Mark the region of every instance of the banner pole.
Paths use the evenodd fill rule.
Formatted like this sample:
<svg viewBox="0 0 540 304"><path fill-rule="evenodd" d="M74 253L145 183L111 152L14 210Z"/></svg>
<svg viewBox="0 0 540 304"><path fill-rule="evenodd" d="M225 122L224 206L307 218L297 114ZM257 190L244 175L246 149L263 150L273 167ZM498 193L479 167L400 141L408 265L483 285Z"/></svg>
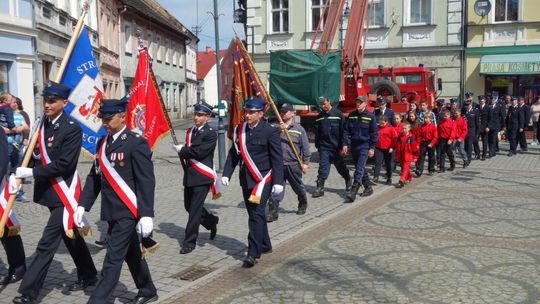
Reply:
<svg viewBox="0 0 540 304"><path fill-rule="evenodd" d="M81 14L79 18L73 34L71 38L63 58L59 69L57 73L55 78L55 82L59 83L62 77L69 58L72 52L77 39L79 37L89 5L86 1L83 6ZM16 194L10 194L6 207L0 219L0 238L4 235L5 226L10 212L13 207L16 198ZM28 167L33 151L37 143L38 137L39 129L34 133L31 138L28 146L25 152L21 167ZM17 190L22 185L22 179L17 178L16 184ZM41 120L44 121L45 117Z"/></svg>

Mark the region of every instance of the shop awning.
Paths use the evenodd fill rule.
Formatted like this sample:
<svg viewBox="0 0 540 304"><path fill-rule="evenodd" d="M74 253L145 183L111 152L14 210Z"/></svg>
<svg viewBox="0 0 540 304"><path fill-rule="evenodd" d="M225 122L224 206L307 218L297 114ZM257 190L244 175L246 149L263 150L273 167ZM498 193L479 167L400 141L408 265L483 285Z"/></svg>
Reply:
<svg viewBox="0 0 540 304"><path fill-rule="evenodd" d="M535 74L540 74L540 53L528 53L526 54L493 55L485 55L481 57L480 66L480 74L497 75L512 75Z"/></svg>

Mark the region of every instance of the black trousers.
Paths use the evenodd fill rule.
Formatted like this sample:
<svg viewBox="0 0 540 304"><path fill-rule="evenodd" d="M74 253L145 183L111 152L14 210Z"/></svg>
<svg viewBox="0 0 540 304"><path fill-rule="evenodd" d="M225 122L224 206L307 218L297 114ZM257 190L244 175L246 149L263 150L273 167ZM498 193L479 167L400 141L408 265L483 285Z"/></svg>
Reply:
<svg viewBox="0 0 540 304"><path fill-rule="evenodd" d="M493 130L489 129L491 130L488 132L488 136L489 156L492 156L490 157L496 156L497 151L498 135L499 131L497 130Z"/></svg>
<svg viewBox="0 0 540 304"><path fill-rule="evenodd" d="M510 145L510 152L512 153L516 153L517 151L518 138L519 130L516 128L512 128L514 129L507 129L507 139Z"/></svg>
<svg viewBox="0 0 540 304"><path fill-rule="evenodd" d="M519 143L520 149L522 150L526 150L528 149L527 142L525 134L525 129L524 127L523 132L519 132L519 129L517 135L517 140Z"/></svg>
<svg viewBox="0 0 540 304"><path fill-rule="evenodd" d="M389 153L389 149L384 149L376 148L375 151L375 160L374 177L378 177L380 174L381 168L384 161L386 172L386 179L390 179L392 175L393 161L393 153Z"/></svg>
<svg viewBox="0 0 540 304"><path fill-rule="evenodd" d="M487 154L488 156L488 140L489 132L484 131L480 133L479 139L481 139L482 143L482 149L481 154L484 158ZM477 154L479 154L478 152ZM477 141L478 143L478 140ZM476 151L476 148L475 149Z"/></svg>
<svg viewBox="0 0 540 304"><path fill-rule="evenodd" d="M319 159L318 177L316 177L320 180L325 180L329 177L330 165L332 161L339 174L345 179L351 178L348 170L343 158L340 154L339 149L332 150L325 148L319 149L319 153L320 161Z"/></svg>
<svg viewBox="0 0 540 304"><path fill-rule="evenodd" d="M88 302L96 304L112 303L112 299L109 299L113 293L120 277L123 262L126 261L135 284L138 289L138 296L153 296L157 294L156 289L152 281L149 269L146 261L141 259L141 251L139 238L136 229L137 220L130 218L125 218L108 222L109 225L107 235L107 252L103 264L100 277L96 287Z"/></svg>
<svg viewBox="0 0 540 304"><path fill-rule="evenodd" d="M440 153L439 156L439 161L440 169L443 170L445 169L445 164L446 156L448 156L450 163L451 168L455 167L455 160L454 153L452 148L452 144L448 144L448 139L438 139L438 145Z"/></svg>
<svg viewBox="0 0 540 304"><path fill-rule="evenodd" d="M271 188L271 183L267 183L263 189L259 205L251 203L248 200L251 194L252 189L249 189L243 186L242 188L245 205L248 213L248 225L249 229L248 238L248 255L255 258L260 258L263 251L271 250L272 248L267 226L265 210L267 202L270 196Z"/></svg>
<svg viewBox="0 0 540 304"><path fill-rule="evenodd" d="M35 256L28 267L18 290L22 295L29 296L33 298L37 298L40 290L42 287L50 265L62 238L76 266L78 280L90 280L96 277L97 271L87 246L82 236L78 233L77 229L74 229L75 239L70 239L65 234L62 221L63 217L63 206L49 208L50 212L50 217L37 246Z"/></svg>
<svg viewBox="0 0 540 304"><path fill-rule="evenodd" d="M419 160L417 164L417 171L421 174L423 173L426 156L427 154L428 158L428 172L434 172L435 170L435 162L436 164L435 153L436 147L431 147L430 149L429 145L430 141L422 141L420 144L420 151Z"/></svg>
<svg viewBox="0 0 540 304"><path fill-rule="evenodd" d="M8 227L6 225L4 236L0 240L4 249L5 250L9 267L8 271L8 275L16 274L23 274L26 270L25 258L26 258L21 236L20 235L12 236L7 235L8 231Z"/></svg>
<svg viewBox="0 0 540 304"><path fill-rule="evenodd" d="M210 189L210 184L207 185L205 185L190 187L185 187L184 192L184 206L189 215L187 224L185 230L184 240L182 246L183 247L195 248L199 232L199 226L201 225L209 231L218 221L218 217L210 213L204 208L204 202Z"/></svg>
<svg viewBox="0 0 540 304"><path fill-rule="evenodd" d="M467 159L470 163L472 160L473 144L476 140L477 143L478 141L477 137L473 135L474 136L467 136L465 139L464 144L464 148L467 155ZM479 155L479 152L474 152L478 155Z"/></svg>

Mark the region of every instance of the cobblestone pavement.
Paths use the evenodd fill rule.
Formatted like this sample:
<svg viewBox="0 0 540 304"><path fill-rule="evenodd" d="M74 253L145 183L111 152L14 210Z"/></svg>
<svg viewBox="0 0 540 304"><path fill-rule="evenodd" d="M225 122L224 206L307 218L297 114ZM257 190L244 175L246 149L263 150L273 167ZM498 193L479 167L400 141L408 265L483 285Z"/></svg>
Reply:
<svg viewBox="0 0 540 304"><path fill-rule="evenodd" d="M217 238L213 241L209 241L209 232L202 227L196 250L187 255L180 255L179 251L184 235L184 230L187 218L182 199L184 190L181 184L182 172L178 158L172 148L170 137L166 137L158 143L153 156L157 183L155 209L156 215L154 220L155 238L161 245L156 254L151 254L147 257L150 269L161 299L167 299L190 286L192 282L178 279L178 273L195 266L208 266L215 270L204 278L211 277L227 268L239 266L247 247L247 214L241 200L241 191L236 172L231 181L231 186L223 188L223 197L216 201L207 200L206 207L220 218ZM323 198L310 201L307 214L300 216L295 215L297 203L294 193L286 189L286 200L280 206L281 211L279 222L269 224L270 233L275 246L312 226L352 206L343 206L344 192L344 182L333 168L328 183L327 193ZM92 292L94 287L88 288L86 292L68 292L66 286L76 281L76 271L72 259L62 243L49 270L45 283L38 300L42 303L85 303ZM28 264L31 260L49 215L48 209L32 202L15 204L15 210L22 224L22 235L27 257ZM106 224L99 221L100 207L100 197L90 212L86 214L93 225L93 235L85 238L98 269L102 266L105 250L94 244L106 231ZM124 303L133 298L137 292L128 269L124 266L119 283L114 294L116 303ZM0 289L0 303L10 303L12 298L18 295L16 283ZM315 162L305 178L309 192L314 189L317 165ZM81 157L79 171L83 182L92 163ZM5 275L7 271L7 262L4 251L0 249L0 275ZM176 134L183 139L190 122L180 122ZM24 187L28 198L32 199L32 185L27 183ZM217 156L215 160L217 166Z"/></svg>
<svg viewBox="0 0 540 304"><path fill-rule="evenodd" d="M469 168L416 179L402 190L387 186L377 186L375 195L351 205L342 205L339 211L309 228L281 242L252 269L244 269L235 264L184 287L181 292L162 303L494 303L540 303L540 151L535 147L530 148L531 152L510 158L505 156L507 147L503 144L500 156L484 161L474 161ZM337 198L329 195L313 201L312 205L329 203Z"/></svg>

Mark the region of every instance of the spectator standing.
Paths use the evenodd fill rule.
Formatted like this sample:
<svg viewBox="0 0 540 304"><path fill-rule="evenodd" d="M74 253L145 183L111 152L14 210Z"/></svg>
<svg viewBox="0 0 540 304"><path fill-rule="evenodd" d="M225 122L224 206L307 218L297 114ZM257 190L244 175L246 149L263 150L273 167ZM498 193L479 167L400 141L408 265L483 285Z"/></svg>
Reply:
<svg viewBox="0 0 540 304"><path fill-rule="evenodd" d="M518 133L517 138L519 143L520 149L524 152L528 151L527 142L527 140L525 134L526 129L529 127L531 119L532 113L530 108L525 102L525 101L524 97L519 97L518 100L518 106L520 110L522 113L523 118L522 127L522 131Z"/></svg>
<svg viewBox="0 0 540 304"><path fill-rule="evenodd" d="M536 96L536 101L531 107L531 111L534 130L535 138L536 139L532 142L538 145L540 144L540 116L540 96Z"/></svg>

